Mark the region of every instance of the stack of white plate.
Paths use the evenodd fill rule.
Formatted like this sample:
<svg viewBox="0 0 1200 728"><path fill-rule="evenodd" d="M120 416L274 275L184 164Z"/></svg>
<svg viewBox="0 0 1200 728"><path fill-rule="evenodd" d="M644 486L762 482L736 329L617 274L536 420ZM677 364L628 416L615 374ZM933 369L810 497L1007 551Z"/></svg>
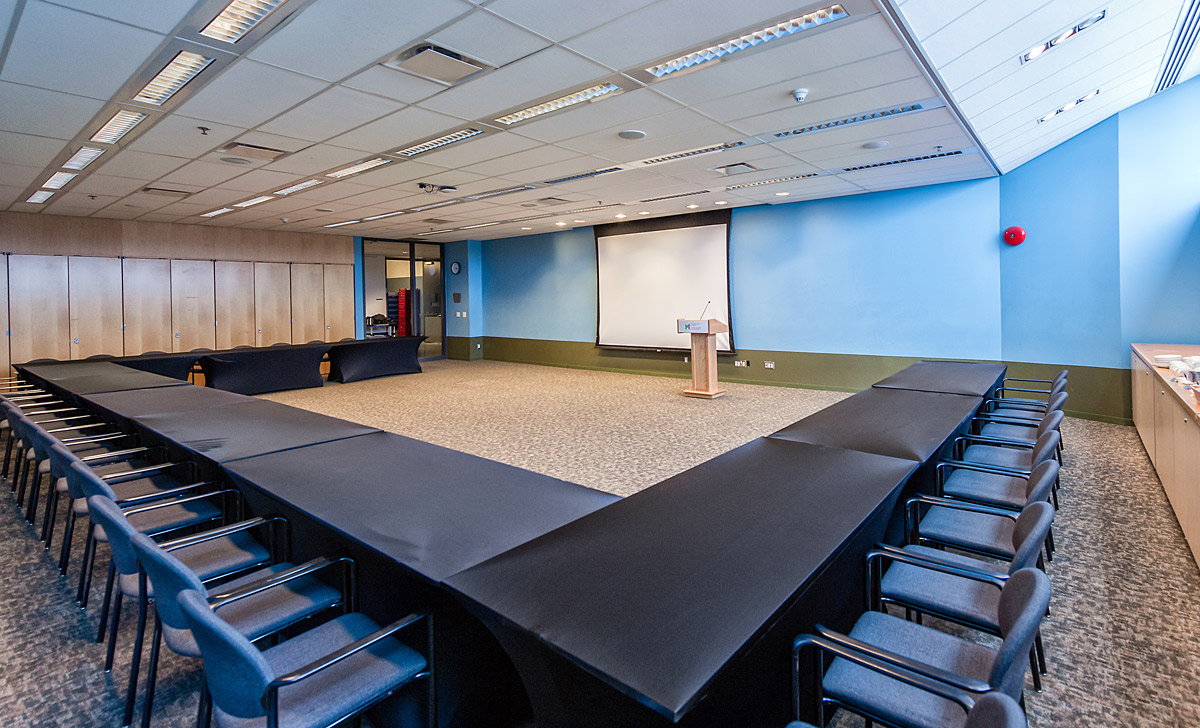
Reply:
<svg viewBox="0 0 1200 728"><path fill-rule="evenodd" d="M1155 356L1154 359L1155 365L1161 367L1168 367L1173 362L1182 360L1183 356L1179 354L1161 354Z"/></svg>

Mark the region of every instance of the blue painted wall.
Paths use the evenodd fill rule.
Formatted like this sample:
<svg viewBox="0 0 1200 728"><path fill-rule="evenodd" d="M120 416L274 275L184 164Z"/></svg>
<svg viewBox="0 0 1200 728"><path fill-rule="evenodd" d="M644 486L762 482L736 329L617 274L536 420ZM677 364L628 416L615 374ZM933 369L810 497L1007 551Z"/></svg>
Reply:
<svg viewBox="0 0 1200 728"><path fill-rule="evenodd" d="M478 337L483 335L483 314L481 241L461 241L444 244L444 257L446 274L447 320L447 337ZM456 275L450 272L450 265L454 262L460 263L460 272ZM454 303L455 293L460 294L460 302ZM455 314L466 314L465 318Z"/></svg>
<svg viewBox="0 0 1200 728"><path fill-rule="evenodd" d="M486 336L584 342L595 342L597 305L596 256L592 228L586 227L561 232L488 241L482 247L482 294L486 311L483 332Z"/></svg>

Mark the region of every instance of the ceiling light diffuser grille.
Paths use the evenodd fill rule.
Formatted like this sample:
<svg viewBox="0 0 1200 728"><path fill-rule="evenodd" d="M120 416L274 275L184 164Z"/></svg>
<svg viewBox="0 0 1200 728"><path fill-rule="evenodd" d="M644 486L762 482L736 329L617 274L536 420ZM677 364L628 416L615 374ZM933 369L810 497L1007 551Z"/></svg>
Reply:
<svg viewBox="0 0 1200 728"><path fill-rule="evenodd" d="M263 195L242 202L236 203L232 206L239 208L246 208L274 199L271 195Z"/></svg>
<svg viewBox="0 0 1200 728"><path fill-rule="evenodd" d="M114 144L138 124L148 116L143 113L120 110L91 137L91 141Z"/></svg>
<svg viewBox="0 0 1200 728"><path fill-rule="evenodd" d="M199 34L218 40L230 43L235 43L250 31L269 14L286 0L234 0L202 30Z"/></svg>
<svg viewBox="0 0 1200 728"><path fill-rule="evenodd" d="M210 218L233 211L235 209L230 207L220 208L220 209L201 214L201 217Z"/></svg>
<svg viewBox="0 0 1200 728"><path fill-rule="evenodd" d="M393 160L386 159L381 157L378 157L373 159L358 163L326 174L325 176L336 179L342 179L389 163Z"/></svg>
<svg viewBox="0 0 1200 728"><path fill-rule="evenodd" d="M706 189L691 192L650 198L639 200L639 202L646 203L679 198L709 193L711 191Z"/></svg>
<svg viewBox="0 0 1200 728"><path fill-rule="evenodd" d="M361 220L351 220L347 221L324 225L323 227L328 228L334 228L352 224L356 224L361 222Z"/></svg>
<svg viewBox="0 0 1200 728"><path fill-rule="evenodd" d="M154 105L161 105L208 66L214 59L187 51L180 51L170 63L139 91L133 100Z"/></svg>
<svg viewBox="0 0 1200 728"><path fill-rule="evenodd" d="M1072 109L1082 103L1086 102L1099 94L1101 90L1097 89L1073 101L1067 103L1055 110L1037 119L1039 124L1048 121L1058 115Z"/></svg>
<svg viewBox="0 0 1200 728"><path fill-rule="evenodd" d="M363 221L372 221L386 218L405 214L405 211L395 211L392 212L376 215L365 217L364 216Z"/></svg>
<svg viewBox="0 0 1200 728"><path fill-rule="evenodd" d="M395 154L407 157L411 157L454 143L460 142L482 134L482 130L469 128L396 151Z"/></svg>
<svg viewBox="0 0 1200 728"><path fill-rule="evenodd" d="M530 119L584 102L594 100L620 90L620 86L610 83L598 85L567 95L497 118L497 122L509 125Z"/></svg>
<svg viewBox="0 0 1200 728"><path fill-rule="evenodd" d="M62 188L77 176L77 173L61 172L56 172L41 185L44 188L57 190Z"/></svg>
<svg viewBox="0 0 1200 728"><path fill-rule="evenodd" d="M42 190L34 193L27 199L27 203L42 204L55 194L54 192Z"/></svg>
<svg viewBox="0 0 1200 728"><path fill-rule="evenodd" d="M418 212L430 209L434 209L458 203L462 200L455 199L412 208L412 212Z"/></svg>
<svg viewBox="0 0 1200 728"><path fill-rule="evenodd" d="M754 187L770 184L806 179L820 176L819 171L802 175L796 175L734 185L724 188L728 191Z"/></svg>
<svg viewBox="0 0 1200 728"><path fill-rule="evenodd" d="M314 187L324 183L324 180L316 179L311 179L276 191L274 194L284 196Z"/></svg>
<svg viewBox="0 0 1200 728"><path fill-rule="evenodd" d="M543 184L552 185L585 179L608 173L619 171L624 167L616 166L617 167L606 168L570 176L545 181Z"/></svg>
<svg viewBox="0 0 1200 728"><path fill-rule="evenodd" d="M591 207L572 210L557 214L566 215L571 215L607 209L619 206L616 202L612 204Z"/></svg>
<svg viewBox="0 0 1200 728"><path fill-rule="evenodd" d="M1047 40L1035 46L1019 57L1022 64L1032 61L1053 48L1057 47L1062 43L1080 33L1106 17L1106 10L1102 10L1095 15L1061 32L1053 38Z"/></svg>
<svg viewBox="0 0 1200 728"><path fill-rule="evenodd" d="M475 200L480 200L489 198L528 190L537 188L531 185L521 185L513 187L489 191L473 195L468 195L466 199Z"/></svg>
<svg viewBox="0 0 1200 728"><path fill-rule="evenodd" d="M715 60L722 58L731 54L801 32L849 16L844 8L838 4L736 37L715 45L675 58L645 69L649 73L659 78Z"/></svg>
<svg viewBox="0 0 1200 728"><path fill-rule="evenodd" d="M924 110L923 104L918 103L875 111L813 125L786 130L775 133L771 136L781 139L800 135L879 119Z"/></svg>
<svg viewBox="0 0 1200 728"><path fill-rule="evenodd" d="M97 158L104 153L105 150L96 148L86 147L82 147L69 159L62 165L64 169L82 170Z"/></svg>
<svg viewBox="0 0 1200 728"><path fill-rule="evenodd" d="M746 143L740 141L732 142L694 149L686 151L643 160L636 163L645 166L654 165L721 151L742 146Z"/></svg>
<svg viewBox="0 0 1200 728"><path fill-rule="evenodd" d="M891 166L946 157L955 156L963 154L962 150L954 150L956 151L944 152L916 157L888 161L870 164L844 168L840 171L849 172Z"/></svg>

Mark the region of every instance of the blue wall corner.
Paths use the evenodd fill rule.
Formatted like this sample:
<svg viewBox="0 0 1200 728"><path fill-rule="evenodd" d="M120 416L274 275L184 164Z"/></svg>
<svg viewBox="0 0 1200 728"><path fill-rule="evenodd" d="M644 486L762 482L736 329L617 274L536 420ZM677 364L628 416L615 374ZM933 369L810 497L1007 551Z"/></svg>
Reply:
<svg viewBox="0 0 1200 728"><path fill-rule="evenodd" d="M449 317L447 321L447 335L455 337L478 337L483 335L483 300L482 287L483 273L481 261L481 242L476 240L447 243L444 247L444 262L447 271L453 262L459 263L461 271L457 275L449 273L446 278L446 295L449 302ZM453 296L457 293L461 300L455 304Z"/></svg>
<svg viewBox="0 0 1200 728"><path fill-rule="evenodd" d="M354 304L355 326L355 338L360 339L365 338L365 302L364 281L363 238L355 236L353 240L354 252Z"/></svg>

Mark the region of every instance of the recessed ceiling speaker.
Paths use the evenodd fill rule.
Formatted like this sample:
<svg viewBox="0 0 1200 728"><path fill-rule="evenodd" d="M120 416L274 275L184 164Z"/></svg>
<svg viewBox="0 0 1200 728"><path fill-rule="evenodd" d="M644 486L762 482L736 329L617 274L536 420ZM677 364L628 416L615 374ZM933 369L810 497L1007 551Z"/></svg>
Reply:
<svg viewBox="0 0 1200 728"><path fill-rule="evenodd" d="M861 148L872 150L886 148L889 144L889 142L884 140L878 140L876 141L871 141L863 144Z"/></svg>
<svg viewBox="0 0 1200 728"><path fill-rule="evenodd" d="M633 129L619 131L618 136L623 139L630 140L638 140L646 137L646 133L644 131Z"/></svg>

